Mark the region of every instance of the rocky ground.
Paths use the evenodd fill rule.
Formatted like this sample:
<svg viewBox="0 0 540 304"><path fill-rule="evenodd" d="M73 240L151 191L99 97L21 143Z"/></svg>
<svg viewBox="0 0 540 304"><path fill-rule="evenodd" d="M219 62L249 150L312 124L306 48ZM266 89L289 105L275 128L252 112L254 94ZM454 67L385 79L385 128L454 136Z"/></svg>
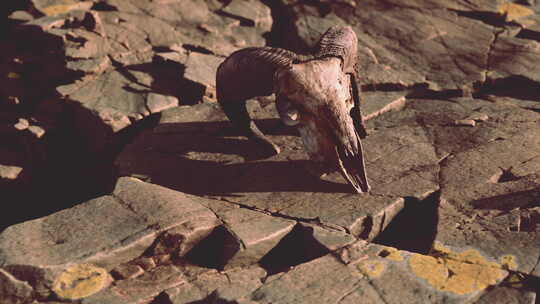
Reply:
<svg viewBox="0 0 540 304"><path fill-rule="evenodd" d="M0 183L3 205L0 226L0 303L340 303L539 303L540 286L540 31L540 5L537 1L467 0L266 1L248 0L36 0L11 2L0 26L2 57L0 61ZM369 135L364 141L371 193L355 195L339 175L317 179L306 173L307 158L295 129L280 124L271 97L248 101L249 109L263 130L283 150L280 154L266 159L255 144L236 134L215 102L215 70L229 53L244 47L270 45L306 54L325 30L335 24L351 24L359 37L360 81Z"/></svg>

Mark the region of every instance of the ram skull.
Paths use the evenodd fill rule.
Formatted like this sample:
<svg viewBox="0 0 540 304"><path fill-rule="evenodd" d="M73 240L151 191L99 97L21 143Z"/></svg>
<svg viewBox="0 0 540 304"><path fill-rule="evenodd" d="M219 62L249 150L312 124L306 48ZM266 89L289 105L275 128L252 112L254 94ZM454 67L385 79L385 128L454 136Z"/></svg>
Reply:
<svg viewBox="0 0 540 304"><path fill-rule="evenodd" d="M357 193L366 192L370 189L366 175L361 140L366 134L360 110L359 92L356 82L356 69L357 37L351 27L330 27L321 38L312 57L304 60L298 55L285 49L266 47L255 47L242 49L231 54L218 68L216 81L218 102L231 122L249 138L259 143L274 153L279 153L280 149L262 133L250 118L245 105L245 100L258 96L276 95L276 106L281 119L284 124L297 127L302 138L304 146L311 159L327 172L339 171Z"/></svg>

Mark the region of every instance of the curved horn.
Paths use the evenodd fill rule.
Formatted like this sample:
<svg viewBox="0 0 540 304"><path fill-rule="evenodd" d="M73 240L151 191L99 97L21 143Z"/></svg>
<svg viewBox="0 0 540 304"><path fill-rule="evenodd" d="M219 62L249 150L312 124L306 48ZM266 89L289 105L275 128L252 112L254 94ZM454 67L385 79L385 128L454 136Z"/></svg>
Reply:
<svg viewBox="0 0 540 304"><path fill-rule="evenodd" d="M360 138L365 138L367 134L360 108L360 90L357 84L356 70L358 42L357 36L353 29L349 26L344 27L340 26L335 26L328 29L323 35L317 45L317 51L315 56L319 58L328 57L337 57L342 59L342 71L350 75L351 89L351 94L353 98L354 106L350 114L353 119L354 126Z"/></svg>
<svg viewBox="0 0 540 304"><path fill-rule="evenodd" d="M270 95L274 92L273 83L273 77L277 69L288 67L297 59L297 55L290 51L278 48L266 47L250 47L232 53L218 68L216 76L216 83L217 97L218 101L226 115L237 128L247 136L271 148L274 153L279 153L279 148L268 139L263 134L251 119L246 109L245 100L258 96L265 96Z"/></svg>
<svg viewBox="0 0 540 304"><path fill-rule="evenodd" d="M343 26L333 26L326 31L320 39L316 47L315 57L319 58L328 57L337 57L342 59L342 68L345 73L354 73L354 67L356 63L357 47L357 36L350 26L341 27Z"/></svg>

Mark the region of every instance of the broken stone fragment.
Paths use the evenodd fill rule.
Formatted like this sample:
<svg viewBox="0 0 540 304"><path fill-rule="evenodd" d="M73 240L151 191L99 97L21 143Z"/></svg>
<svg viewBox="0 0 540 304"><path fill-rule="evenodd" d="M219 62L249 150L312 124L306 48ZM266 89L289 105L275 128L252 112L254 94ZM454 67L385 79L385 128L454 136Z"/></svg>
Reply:
<svg viewBox="0 0 540 304"><path fill-rule="evenodd" d="M123 264L119 265L112 270L112 273L114 277L121 280L134 278L144 273L144 271L141 266L135 264L129 263L125 264Z"/></svg>
<svg viewBox="0 0 540 304"><path fill-rule="evenodd" d="M182 256L201 240L208 236L214 228L220 224L214 213L202 205L198 203L195 197L165 188L160 186L149 184L133 178L127 177L122 177L118 181L115 189L113 195L121 200L126 207L145 218L145 220L156 225L162 231L168 230L161 237L154 250L156 254L170 253L173 252L178 256ZM152 209L147 207L152 205Z"/></svg>
<svg viewBox="0 0 540 304"><path fill-rule="evenodd" d="M170 108L175 107L179 105L179 102L177 98L173 96L168 96L155 93L149 93L146 100L146 104L151 113L157 113Z"/></svg>
<svg viewBox="0 0 540 304"><path fill-rule="evenodd" d="M266 271L258 266L244 268L236 268L221 272L211 272L206 274L200 275L193 281L165 291L165 293L173 304L177 304L188 303L198 301L210 300L217 301L236 301L248 295L262 285L262 281L266 275Z"/></svg>
<svg viewBox="0 0 540 304"><path fill-rule="evenodd" d="M286 236L294 227L295 221L274 217L258 212L242 208L237 208L215 209L211 207L217 215L223 222L228 236L225 241L223 251L221 256L223 268L227 269L235 267L252 265L258 262Z"/></svg>
<svg viewBox="0 0 540 304"><path fill-rule="evenodd" d="M476 124L475 120L471 119L464 119L460 120L455 120L454 123L455 125L460 126L469 126L474 127Z"/></svg>
<svg viewBox="0 0 540 304"><path fill-rule="evenodd" d="M204 94L208 99L208 101L212 101L216 99L215 92L216 83L215 82L217 68L224 59L214 56L195 52L191 52L186 63L186 69L184 74L184 78L201 85L205 88Z"/></svg>
<svg viewBox="0 0 540 304"><path fill-rule="evenodd" d="M0 179L16 180L19 176L23 170L23 168L18 166L5 165L1 164L0 165Z"/></svg>
<svg viewBox="0 0 540 304"><path fill-rule="evenodd" d="M529 8L522 5L510 2L506 2L501 4L498 8L498 13L503 16L504 16L505 20L508 22L523 18L531 15L535 12Z"/></svg>
<svg viewBox="0 0 540 304"><path fill-rule="evenodd" d="M81 304L107 304L130 303L137 303L148 302L164 290L169 289L182 284L185 284L186 278L183 273L178 270L175 266L171 265L160 266L149 271L140 276L115 282L115 284L91 296L81 299Z"/></svg>
<svg viewBox="0 0 540 304"><path fill-rule="evenodd" d="M272 18L270 8L263 4L262 2L254 0L243 1L241 0L233 0L227 5L222 9L222 11L231 15L231 16L240 18L243 20L248 20L253 24L250 26L255 26L259 27L262 31L267 32L271 30L272 22Z"/></svg>
<svg viewBox="0 0 540 304"><path fill-rule="evenodd" d="M399 111L405 106L406 100L404 92L366 92L362 94L365 101L362 107L363 120L369 120L389 111Z"/></svg>
<svg viewBox="0 0 540 304"><path fill-rule="evenodd" d="M30 125L27 119L21 118L20 117L18 121L14 126L14 128L21 131L27 129Z"/></svg>

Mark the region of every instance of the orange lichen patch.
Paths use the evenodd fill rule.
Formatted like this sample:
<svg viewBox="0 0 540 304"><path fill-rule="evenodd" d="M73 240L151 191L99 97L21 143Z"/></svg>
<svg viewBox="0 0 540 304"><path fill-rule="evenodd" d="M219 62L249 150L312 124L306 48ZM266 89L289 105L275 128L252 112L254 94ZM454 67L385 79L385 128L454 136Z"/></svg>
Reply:
<svg viewBox="0 0 540 304"><path fill-rule="evenodd" d="M380 277L386 268L386 264L384 261L377 259L368 259L360 262L357 267L362 273L363 274L370 278L375 278Z"/></svg>
<svg viewBox="0 0 540 304"><path fill-rule="evenodd" d="M418 254L413 254L409 260L409 265L415 274L425 280L436 289L460 295L464 295L483 290L489 286L497 283L507 276L508 272L503 269L503 265L488 260L480 254L477 250L471 249L460 252L455 252L439 244L435 244L434 249L433 256L429 256ZM504 257L505 262L510 258ZM509 260L515 263L514 259Z"/></svg>
<svg viewBox="0 0 540 304"><path fill-rule="evenodd" d="M91 295L101 290L107 286L110 281L110 277L108 273L105 269L88 264L78 264L68 268L58 276L53 285L52 289L56 294L59 297L63 299L80 299Z"/></svg>
<svg viewBox="0 0 540 304"><path fill-rule="evenodd" d="M501 15L505 16L506 21L511 21L515 20L534 14L534 11L522 5L517 4L510 2L505 2L498 7L498 13Z"/></svg>
<svg viewBox="0 0 540 304"><path fill-rule="evenodd" d="M503 267L504 269L511 270L517 270L518 266L517 262L516 261L516 257L512 255L504 255L499 258L500 263Z"/></svg>
<svg viewBox="0 0 540 304"><path fill-rule="evenodd" d="M397 262L405 260L404 259L404 258L401 254L401 253L398 249L391 247L387 247L383 249L377 254L381 257L392 260Z"/></svg>
<svg viewBox="0 0 540 304"><path fill-rule="evenodd" d="M21 75L17 73L13 72L9 72L7 75L7 78L12 79L20 79L21 77Z"/></svg>

